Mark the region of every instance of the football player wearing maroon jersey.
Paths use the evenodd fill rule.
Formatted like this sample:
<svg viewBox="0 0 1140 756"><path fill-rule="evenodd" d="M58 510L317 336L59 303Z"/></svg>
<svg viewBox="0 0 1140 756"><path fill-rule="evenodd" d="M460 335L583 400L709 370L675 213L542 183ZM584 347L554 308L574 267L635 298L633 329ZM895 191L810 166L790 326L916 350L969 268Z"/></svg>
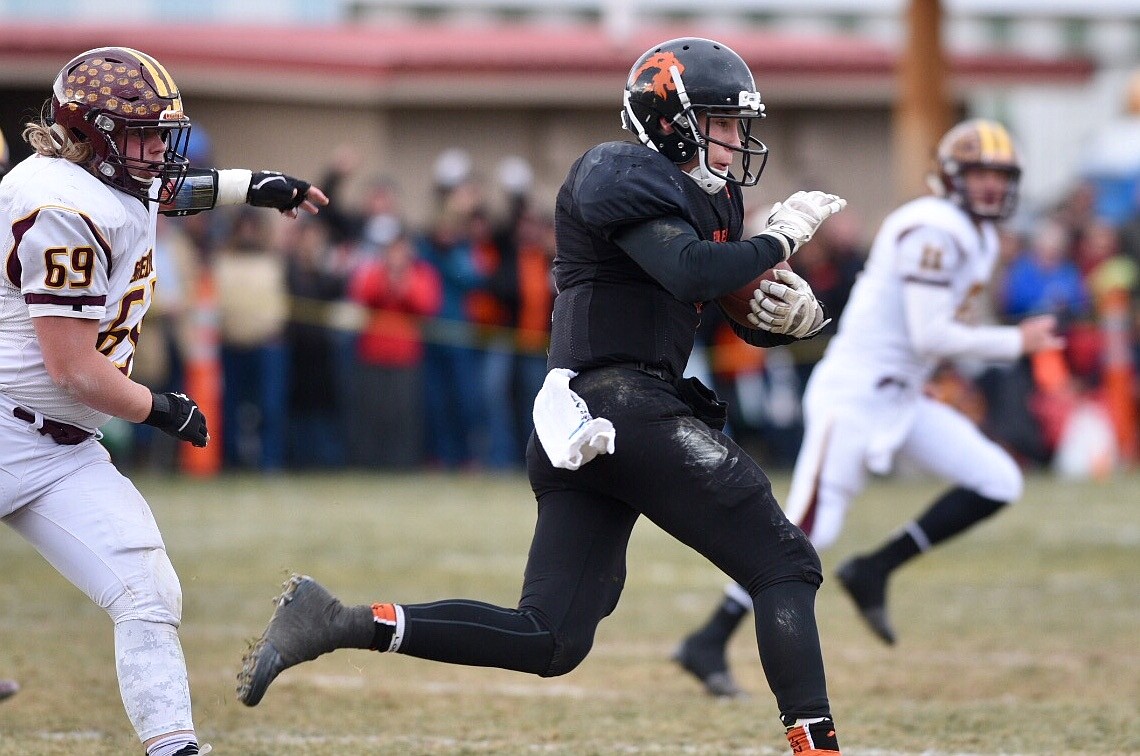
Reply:
<svg viewBox="0 0 1140 756"><path fill-rule="evenodd" d="M941 361L965 357L997 362L1063 346L1053 314L1032 315L1016 325L994 325L981 321L982 301L999 258L998 224L1012 216L1017 204L1022 163L1015 142L1003 124L976 117L955 125L939 140L930 177L931 193L903 204L884 219L832 340L808 381L804 395L805 431L787 500L787 517L802 528L820 552L832 546L839 537L848 509L867 484L868 474L888 475L900 459L949 485L922 513L871 551L850 557L836 568L836 579L872 632L885 643L894 644L897 638L887 605L887 585L896 570L934 547L978 525L1021 496L1024 482L1017 462L961 412L925 394L925 386ZM741 585L732 585L708 621L682 641L675 658L714 695L734 695L739 691L728 668L724 647L754 603Z"/></svg>
<svg viewBox="0 0 1140 756"><path fill-rule="evenodd" d="M192 398L179 393L156 393L130 378L138 334L158 281L154 252L158 212L182 216L226 204L250 203L295 216L299 208L312 213L328 201L319 188L280 173L190 168L185 153L191 123L170 73L151 55L125 47L105 47L84 52L66 64L55 78L44 118L26 126L23 136L35 153L12 168L0 185L0 248L7 254L0 277L0 477L3 481L0 517L43 555L60 573L108 613L114 624L116 671L126 713L149 756L184 756L206 752L195 735L186 667L178 635L182 606L180 585L149 506L131 482L118 472L99 440L99 427L112 417L150 425L198 447L209 442L206 419Z"/></svg>

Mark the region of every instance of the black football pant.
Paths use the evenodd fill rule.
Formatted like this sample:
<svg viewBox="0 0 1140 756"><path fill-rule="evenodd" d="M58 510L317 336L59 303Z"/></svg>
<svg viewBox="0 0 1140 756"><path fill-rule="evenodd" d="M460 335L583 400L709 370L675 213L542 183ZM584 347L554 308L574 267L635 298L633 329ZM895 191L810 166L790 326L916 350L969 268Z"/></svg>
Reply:
<svg viewBox="0 0 1140 756"><path fill-rule="evenodd" d="M577 666L590 650L598 623L615 609L625 581L627 544L640 514L700 553L748 591L754 601L758 643L763 667L782 714L793 718L829 715L822 657L814 613L815 592L822 580L819 558L807 538L784 516L759 465L724 434L697 420L671 383L637 370L606 367L581 374L570 385L587 403L593 415L609 418L616 428L615 454L599 456L576 471L554 468L533 435L527 451L528 471L538 504L538 515L517 610L464 599L403 606L407 625L400 653L446 662L511 669L546 676L562 675Z"/></svg>

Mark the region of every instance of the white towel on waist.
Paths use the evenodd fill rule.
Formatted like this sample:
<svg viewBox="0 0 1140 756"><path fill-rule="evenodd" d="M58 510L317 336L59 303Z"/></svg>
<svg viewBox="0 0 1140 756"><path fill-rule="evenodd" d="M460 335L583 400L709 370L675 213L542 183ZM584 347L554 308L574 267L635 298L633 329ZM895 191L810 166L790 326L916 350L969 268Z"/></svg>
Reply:
<svg viewBox="0 0 1140 756"><path fill-rule="evenodd" d="M574 471L600 454L614 453L616 431L609 419L592 417L584 400L569 387L569 381L578 374L568 369L558 368L548 372L541 389L536 396L532 413L538 438L554 466Z"/></svg>

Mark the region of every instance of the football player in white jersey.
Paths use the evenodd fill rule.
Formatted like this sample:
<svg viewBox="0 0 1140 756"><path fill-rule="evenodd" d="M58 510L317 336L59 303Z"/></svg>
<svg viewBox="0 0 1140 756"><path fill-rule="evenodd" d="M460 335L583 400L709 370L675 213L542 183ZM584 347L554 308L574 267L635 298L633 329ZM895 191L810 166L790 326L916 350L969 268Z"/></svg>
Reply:
<svg viewBox="0 0 1140 756"><path fill-rule="evenodd" d="M864 489L868 472L887 474L899 457L950 483L950 489L875 551L849 559L837 568L836 576L876 636L891 645L896 637L885 606L888 580L894 570L917 555L967 529L1020 497L1023 488L1022 473L1013 458L958 411L926 395L923 388L940 361L966 357L1008 362L1024 354L1063 347L1053 315L1033 316L1012 327L975 323L998 256L997 225L1015 210L1021 169L1017 149L1005 127L991 120L973 119L956 124L940 141L930 182L933 194L904 204L883 221L839 324L839 328L804 389L805 432L787 501L787 516L807 533L818 550L827 549L838 538L849 503ZM735 695L740 692L727 667L724 644L751 607L747 592L732 584L708 623L682 641L675 658L714 695Z"/></svg>
<svg viewBox="0 0 1140 756"><path fill-rule="evenodd" d="M19 689L19 685L15 680L5 679L0 679L0 701L6 700L17 693ZM9 153L6 141L2 132L0 132L0 181L9 168Z"/></svg>
<svg viewBox="0 0 1140 756"><path fill-rule="evenodd" d="M12 168L0 185L0 488L0 518L25 538L63 575L110 615L113 622L118 683L126 712L149 756L200 754L192 717L186 667L177 633L181 612L181 589L150 508L132 483L117 471L99 440L99 427L112 416L153 426L198 447L209 441L206 421L193 399L179 393L156 394L130 378L135 344L158 279L153 260L158 212L187 215L219 205L245 203L277 209L293 217L300 208L313 213L328 200L318 187L279 173L190 168L184 153L191 127L178 90L166 69L150 55L126 47L88 50L67 63L57 76L42 121L27 124L23 136L35 153Z"/></svg>

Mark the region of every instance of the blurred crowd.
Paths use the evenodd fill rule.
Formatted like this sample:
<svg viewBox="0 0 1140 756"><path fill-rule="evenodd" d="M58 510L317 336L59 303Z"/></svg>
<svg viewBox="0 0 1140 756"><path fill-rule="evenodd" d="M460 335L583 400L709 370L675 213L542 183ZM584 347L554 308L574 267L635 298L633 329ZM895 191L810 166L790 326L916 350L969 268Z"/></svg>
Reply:
<svg viewBox="0 0 1140 756"><path fill-rule="evenodd" d="M389 176L354 176L358 160L348 148L337 151L319 182L333 201L320 215L286 222L252 210L160 220L156 263L162 271L154 305L144 327L133 376L158 391L183 389L189 365L212 360L221 372L221 418L211 417L211 430L222 439L224 469L272 472L289 469L446 470L506 471L523 468L532 399L542 384L552 301L553 218L534 197L532 168L520 157L505 158L493 177L476 174L469 153L453 148L440 153L433 167L434 195L429 220L415 228L406 220L399 183ZM986 312L961 314L1007 324L1044 311L1058 315L1068 340L1065 352L1008 365L946 364L932 379L930 392L962 409L1027 466L1048 466L1058 459L1076 415L1112 426L1122 411L1106 393L1106 376L1124 375L1133 400L1132 366L1140 355L1140 197L1136 181L1089 171L1055 207L1024 217L1005 231L1003 253ZM800 392L833 330L867 254L870 236L855 203L828 223L791 261L833 318L822 336L787 347L760 351L739 342L714 308L707 308L689 372L700 376L730 402L730 431L773 467L790 467L801 442ZM177 470L176 449L163 435L140 425L107 432L106 442L122 463L162 470ZM1118 427L1108 442L1115 460L1134 452ZM751 217L762 225L767 208L758 206ZM197 149L209 150L202 133Z"/></svg>
<svg viewBox="0 0 1140 756"><path fill-rule="evenodd" d="M157 390L183 390L190 364L214 364L221 377L220 418L211 417L211 430L222 442L224 468L269 471L311 468L506 470L521 468L531 426L530 405L545 376L545 354L552 304L553 220L532 202L533 171L524 160L505 158L492 178L475 174L470 154L456 148L442 152L434 164L433 205L425 223L413 228L402 209L400 184L388 176L356 177L357 156L347 147L337 152L317 182L331 198L330 206L317 216L287 221L251 209L160 220L156 257L163 274L140 341L133 377ZM123 463L160 469L176 469L176 448L144 425L105 433L107 444ZM209 142L199 130L191 162L209 165Z"/></svg>

